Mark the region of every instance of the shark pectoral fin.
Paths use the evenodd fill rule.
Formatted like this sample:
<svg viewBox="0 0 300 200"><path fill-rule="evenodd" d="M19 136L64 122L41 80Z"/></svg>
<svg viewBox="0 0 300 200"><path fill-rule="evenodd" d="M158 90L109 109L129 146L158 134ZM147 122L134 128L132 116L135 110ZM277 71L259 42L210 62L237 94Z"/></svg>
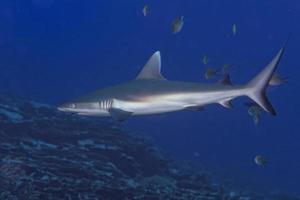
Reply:
<svg viewBox="0 0 300 200"><path fill-rule="evenodd" d="M186 110L197 111L203 111L204 110L204 106L189 106L185 108Z"/></svg>
<svg viewBox="0 0 300 200"><path fill-rule="evenodd" d="M219 102L223 107L228 108L228 109L233 108L233 106L231 100L232 99L225 99L227 100L223 100Z"/></svg>
<svg viewBox="0 0 300 200"><path fill-rule="evenodd" d="M112 118L120 122L124 121L130 117L133 113L131 112L125 111L121 109L115 108L110 108L108 111Z"/></svg>

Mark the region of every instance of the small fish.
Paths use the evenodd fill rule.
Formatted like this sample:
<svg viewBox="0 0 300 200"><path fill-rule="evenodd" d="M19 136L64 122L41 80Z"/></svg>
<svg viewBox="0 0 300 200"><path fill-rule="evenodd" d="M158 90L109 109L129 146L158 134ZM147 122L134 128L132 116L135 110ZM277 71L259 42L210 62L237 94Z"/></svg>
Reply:
<svg viewBox="0 0 300 200"><path fill-rule="evenodd" d="M273 74L272 78L270 79L269 84L271 86L278 86L286 82L287 82L288 78L287 77L283 77L277 74Z"/></svg>
<svg viewBox="0 0 300 200"><path fill-rule="evenodd" d="M224 64L222 69L223 73L224 74L228 74L229 70L232 66L232 64Z"/></svg>
<svg viewBox="0 0 300 200"><path fill-rule="evenodd" d="M232 34L235 35L236 35L237 31L237 26L238 25L234 24L232 26Z"/></svg>
<svg viewBox="0 0 300 200"><path fill-rule="evenodd" d="M143 11L143 14L145 17L149 14L150 10L148 5L145 5L143 8L142 13Z"/></svg>
<svg viewBox="0 0 300 200"><path fill-rule="evenodd" d="M211 77L219 75L218 72L219 70L218 69L210 68L211 67L207 68L204 75L207 80L213 78Z"/></svg>
<svg viewBox="0 0 300 200"><path fill-rule="evenodd" d="M249 107L248 110L248 114L252 117L255 124L258 124L260 122L262 109L260 106L255 103L246 103L245 105Z"/></svg>
<svg viewBox="0 0 300 200"><path fill-rule="evenodd" d="M202 59L203 64L206 65L209 63L209 59L207 55L204 55Z"/></svg>
<svg viewBox="0 0 300 200"><path fill-rule="evenodd" d="M255 156L255 160L254 158L255 163L259 166L266 166L267 162L266 158L265 157L261 155L259 155Z"/></svg>
<svg viewBox="0 0 300 200"><path fill-rule="evenodd" d="M184 16L179 16L181 17L177 17L172 23L172 33L175 34L179 33L182 29L184 24Z"/></svg>

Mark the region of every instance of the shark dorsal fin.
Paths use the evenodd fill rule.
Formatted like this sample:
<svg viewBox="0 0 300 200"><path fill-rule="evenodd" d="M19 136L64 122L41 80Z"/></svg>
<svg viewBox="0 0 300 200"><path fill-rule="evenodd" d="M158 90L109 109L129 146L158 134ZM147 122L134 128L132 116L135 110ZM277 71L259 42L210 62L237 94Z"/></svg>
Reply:
<svg viewBox="0 0 300 200"><path fill-rule="evenodd" d="M158 51L154 53L143 68L140 72L136 78L137 79L152 79L161 80L165 80L165 79L161 74L161 59L160 52Z"/></svg>

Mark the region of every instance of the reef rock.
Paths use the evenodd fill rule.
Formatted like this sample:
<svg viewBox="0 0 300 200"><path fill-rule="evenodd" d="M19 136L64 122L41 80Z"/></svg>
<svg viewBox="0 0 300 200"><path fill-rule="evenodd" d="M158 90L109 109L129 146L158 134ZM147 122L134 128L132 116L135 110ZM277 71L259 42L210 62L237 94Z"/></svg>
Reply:
<svg viewBox="0 0 300 200"><path fill-rule="evenodd" d="M88 200L92 199L117 200L149 199L178 200L190 199L195 200L220 200L265 199L261 197L252 197L239 192L234 195L224 187L212 182L209 174L202 172L193 172L185 167L181 167L173 160L164 155L160 150L149 143L147 139L133 134L112 121L95 118L88 118L59 112L56 108L8 95L0 95L0 199L8 200L13 199L29 200L42 199L77 199Z"/></svg>

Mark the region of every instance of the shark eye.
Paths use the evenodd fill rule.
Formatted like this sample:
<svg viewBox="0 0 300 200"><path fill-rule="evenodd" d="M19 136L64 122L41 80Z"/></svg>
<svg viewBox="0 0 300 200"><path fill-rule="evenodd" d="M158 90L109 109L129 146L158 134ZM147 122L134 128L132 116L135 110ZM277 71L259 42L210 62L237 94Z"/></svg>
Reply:
<svg viewBox="0 0 300 200"><path fill-rule="evenodd" d="M69 105L69 107L73 109L76 108L76 105L72 103L72 104Z"/></svg>

